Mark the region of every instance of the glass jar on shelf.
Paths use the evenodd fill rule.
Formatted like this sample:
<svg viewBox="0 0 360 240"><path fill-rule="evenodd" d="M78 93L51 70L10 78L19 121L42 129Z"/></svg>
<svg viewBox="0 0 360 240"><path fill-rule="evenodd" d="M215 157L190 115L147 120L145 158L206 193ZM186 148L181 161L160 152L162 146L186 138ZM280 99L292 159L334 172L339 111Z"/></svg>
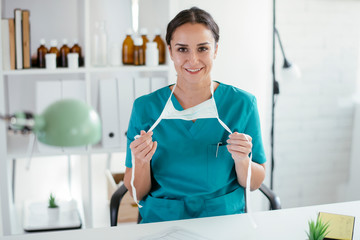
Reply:
<svg viewBox="0 0 360 240"><path fill-rule="evenodd" d="M128 29L126 35L126 36L123 42L122 49L122 61L124 65L133 65L134 63L134 42L131 36L132 32L132 30L130 29Z"/></svg>
<svg viewBox="0 0 360 240"><path fill-rule="evenodd" d="M134 65L144 65L145 63L143 49L142 44L143 46L143 41L141 37L135 37L134 40Z"/></svg>
<svg viewBox="0 0 360 240"><path fill-rule="evenodd" d="M70 49L67 44L68 44L68 40L64 38L63 40L63 44L61 48L60 49L60 67L68 67L68 63L67 56L69 52L70 54Z"/></svg>
<svg viewBox="0 0 360 240"><path fill-rule="evenodd" d="M95 22L95 32L93 38L93 49L92 47L93 53L93 65L96 66L106 66L107 64L107 50L108 52L107 45L107 34L105 26L105 21Z"/></svg>
<svg viewBox="0 0 360 240"><path fill-rule="evenodd" d="M155 32L155 39L154 37L153 42L156 42L159 52L159 64L165 64L166 60L165 55L166 51L166 47L165 43L162 39L160 33L161 35L161 31L160 29L156 29Z"/></svg>
<svg viewBox="0 0 360 240"><path fill-rule="evenodd" d="M43 39L40 39L40 45L37 50L37 67L41 68L45 68L45 56L48 51L48 50L45 45L45 39L41 38Z"/></svg>

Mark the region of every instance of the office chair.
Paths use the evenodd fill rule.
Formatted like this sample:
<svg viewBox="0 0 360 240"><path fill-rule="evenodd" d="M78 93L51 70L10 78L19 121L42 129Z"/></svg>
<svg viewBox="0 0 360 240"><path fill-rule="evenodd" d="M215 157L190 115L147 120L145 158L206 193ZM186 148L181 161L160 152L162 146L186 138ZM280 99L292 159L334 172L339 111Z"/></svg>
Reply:
<svg viewBox="0 0 360 240"><path fill-rule="evenodd" d="M117 224L119 206L122 199L126 192L128 191L124 184L122 184L113 194L110 201L110 220L111 226L116 226ZM261 184L260 188L259 189L265 196L269 201L270 203L270 210L274 210L281 209L280 198L269 188L264 184ZM140 223L141 219L141 215L139 213L137 223Z"/></svg>

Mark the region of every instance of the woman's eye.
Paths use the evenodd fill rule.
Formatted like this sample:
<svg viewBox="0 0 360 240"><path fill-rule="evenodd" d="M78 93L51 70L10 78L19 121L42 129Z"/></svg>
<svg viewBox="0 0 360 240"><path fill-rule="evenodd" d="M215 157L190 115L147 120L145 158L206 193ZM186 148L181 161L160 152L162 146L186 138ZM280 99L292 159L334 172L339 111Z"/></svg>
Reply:
<svg viewBox="0 0 360 240"><path fill-rule="evenodd" d="M187 48L182 47L177 49L179 50L177 51L182 52L187 52Z"/></svg>
<svg viewBox="0 0 360 240"><path fill-rule="evenodd" d="M200 52L204 52L208 50L208 48L206 47L201 47L197 50Z"/></svg>

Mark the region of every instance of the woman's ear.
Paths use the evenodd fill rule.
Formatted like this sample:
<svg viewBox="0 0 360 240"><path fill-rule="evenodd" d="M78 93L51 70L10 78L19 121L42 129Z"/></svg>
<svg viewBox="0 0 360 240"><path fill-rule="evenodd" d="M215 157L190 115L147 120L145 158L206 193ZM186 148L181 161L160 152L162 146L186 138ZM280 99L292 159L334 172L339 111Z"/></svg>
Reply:
<svg viewBox="0 0 360 240"><path fill-rule="evenodd" d="M215 43L215 48L214 55L214 59L216 59L218 48L218 43Z"/></svg>
<svg viewBox="0 0 360 240"><path fill-rule="evenodd" d="M168 44L168 48L171 59L173 60L172 51L171 50L171 46L169 45Z"/></svg>

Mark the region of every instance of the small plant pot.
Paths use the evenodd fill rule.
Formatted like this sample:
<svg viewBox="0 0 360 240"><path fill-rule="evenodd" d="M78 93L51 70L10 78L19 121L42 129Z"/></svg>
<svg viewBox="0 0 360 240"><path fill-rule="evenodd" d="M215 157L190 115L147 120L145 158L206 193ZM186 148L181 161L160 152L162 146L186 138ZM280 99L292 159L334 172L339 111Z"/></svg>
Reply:
<svg viewBox="0 0 360 240"><path fill-rule="evenodd" d="M49 223L55 223L59 221L59 211L60 211L59 207L55 207L57 208L48 208L48 219Z"/></svg>

